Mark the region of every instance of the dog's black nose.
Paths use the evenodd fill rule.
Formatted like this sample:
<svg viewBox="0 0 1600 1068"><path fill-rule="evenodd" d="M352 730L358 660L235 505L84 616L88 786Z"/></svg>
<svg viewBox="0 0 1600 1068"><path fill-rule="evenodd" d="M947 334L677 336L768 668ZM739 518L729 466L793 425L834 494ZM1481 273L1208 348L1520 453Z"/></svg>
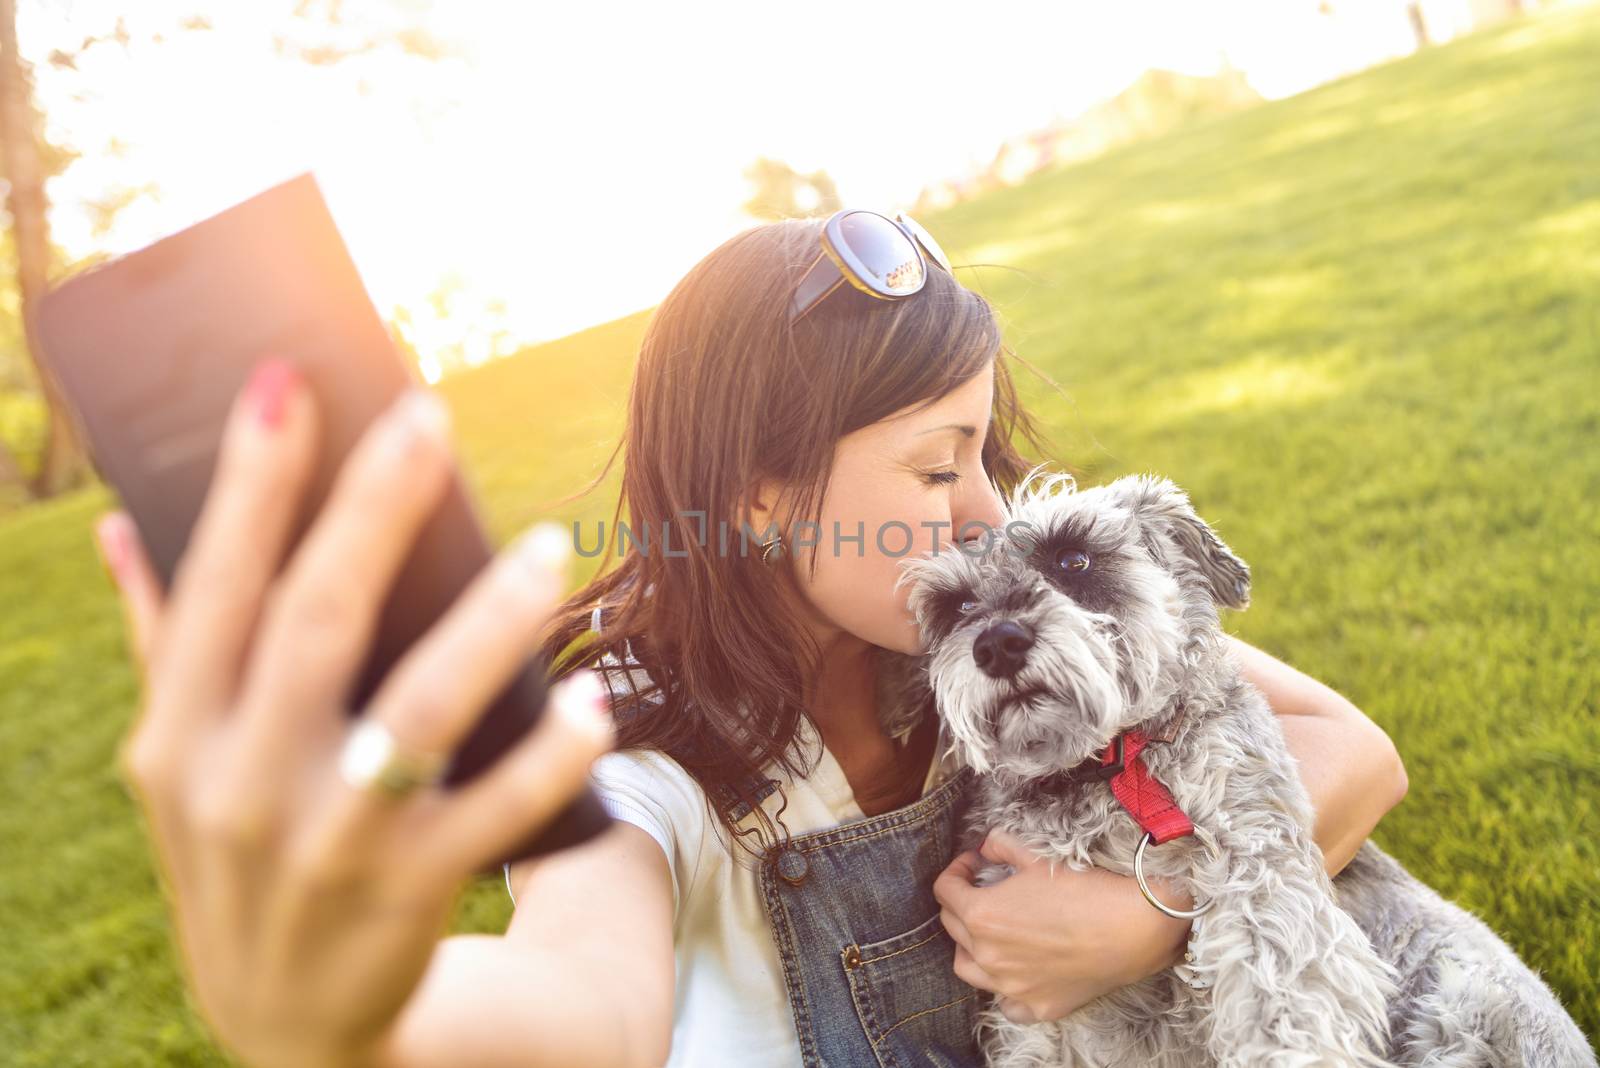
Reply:
<svg viewBox="0 0 1600 1068"><path fill-rule="evenodd" d="M989 625L974 639L973 658L979 669L993 678L1008 678L1015 675L1026 663L1028 651L1035 642L1031 632L1016 622L1005 620Z"/></svg>

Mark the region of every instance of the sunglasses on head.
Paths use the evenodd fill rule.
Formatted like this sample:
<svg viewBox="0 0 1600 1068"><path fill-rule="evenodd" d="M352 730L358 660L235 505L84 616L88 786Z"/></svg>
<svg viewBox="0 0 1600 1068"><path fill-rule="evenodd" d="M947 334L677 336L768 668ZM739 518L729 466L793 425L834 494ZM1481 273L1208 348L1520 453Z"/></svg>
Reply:
<svg viewBox="0 0 1600 1068"><path fill-rule="evenodd" d="M822 249L796 287L789 305L789 320L793 323L844 282L876 299L895 300L913 295L922 289L926 281L928 259L953 276L953 270L944 252L927 231L902 211L893 219L878 212L860 209L840 209L824 223L820 241Z"/></svg>

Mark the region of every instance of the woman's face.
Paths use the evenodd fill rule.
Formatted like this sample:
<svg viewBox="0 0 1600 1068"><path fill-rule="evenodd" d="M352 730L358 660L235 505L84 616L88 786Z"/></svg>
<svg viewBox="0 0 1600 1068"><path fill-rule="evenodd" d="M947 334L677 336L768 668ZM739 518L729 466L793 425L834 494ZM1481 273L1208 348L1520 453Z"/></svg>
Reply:
<svg viewBox="0 0 1600 1068"><path fill-rule="evenodd" d="M822 503L818 530L784 521L780 528L791 552L795 579L810 609L819 637L836 637L839 630L875 645L906 653L922 652L922 640L908 606L910 583L895 588L902 560L928 555L960 540L974 543L972 551L989 543L986 530L1002 526L1001 500L982 467L981 457L993 405L993 361L983 371L914 415L908 408L842 437L836 444L827 494ZM809 574L811 556L816 555L815 575Z"/></svg>

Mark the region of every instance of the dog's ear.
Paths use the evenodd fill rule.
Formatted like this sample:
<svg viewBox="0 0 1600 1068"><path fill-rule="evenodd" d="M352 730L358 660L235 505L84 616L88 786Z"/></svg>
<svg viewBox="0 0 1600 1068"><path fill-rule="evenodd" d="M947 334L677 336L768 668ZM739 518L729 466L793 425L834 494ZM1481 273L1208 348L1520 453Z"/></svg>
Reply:
<svg viewBox="0 0 1600 1068"><path fill-rule="evenodd" d="M1169 555L1174 549L1195 568L1218 604L1234 609L1244 609L1249 603L1250 569L1228 547L1208 524L1198 516L1186 493L1169 479L1155 475L1137 474L1122 477L1106 485L1107 494L1128 508L1135 518L1142 543L1158 562L1170 568L1174 562Z"/></svg>

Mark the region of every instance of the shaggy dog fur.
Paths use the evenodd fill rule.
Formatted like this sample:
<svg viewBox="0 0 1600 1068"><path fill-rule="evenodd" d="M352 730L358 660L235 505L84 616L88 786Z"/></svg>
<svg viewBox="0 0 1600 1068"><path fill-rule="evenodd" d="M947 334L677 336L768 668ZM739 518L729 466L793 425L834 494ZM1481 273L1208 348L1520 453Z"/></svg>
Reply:
<svg viewBox="0 0 1600 1068"><path fill-rule="evenodd" d="M1593 1066L1594 1052L1549 988L1482 922L1419 882L1369 841L1332 882L1311 834L1314 814L1274 715L1259 690L1242 678L1219 625L1219 605L1242 610L1249 601L1249 572L1169 480L1140 474L1079 491L1069 475L1034 472L1007 501L1007 524L986 552L949 551L904 562L914 611L929 651L901 661L904 686L931 686L958 756L978 774L960 848L974 848L991 827L1002 827L1054 862L1131 874L1141 830L1102 779L1064 782L1048 776L1098 755L1124 729L1142 729L1154 739L1140 757L1194 823L1194 835L1146 847L1146 875L1167 877L1213 907L1193 923L1190 962L1104 995L1059 1021L1013 1024L990 1002L979 1023L985 1055L993 1067L1261 1065ZM987 886L1012 872L1003 864L985 870L978 882Z"/></svg>

